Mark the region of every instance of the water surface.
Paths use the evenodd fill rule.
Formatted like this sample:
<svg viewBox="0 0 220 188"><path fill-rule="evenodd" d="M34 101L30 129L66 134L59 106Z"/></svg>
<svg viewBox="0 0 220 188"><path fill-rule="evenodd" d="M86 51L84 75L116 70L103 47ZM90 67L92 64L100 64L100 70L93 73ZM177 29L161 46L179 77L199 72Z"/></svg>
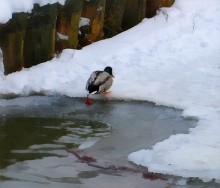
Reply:
<svg viewBox="0 0 220 188"><path fill-rule="evenodd" d="M103 188L122 187L176 187L190 188L199 187L217 187L218 185L210 183L206 184L196 179L182 179L179 177L168 177L167 175L168 180L156 180L144 179L140 173L122 172L106 169L97 168L78 161L76 157L67 151L67 149L77 148L81 148L89 155L101 161L106 161L113 164L138 168L127 161L127 156L131 153L140 149L149 148L158 142L162 141L171 135L180 133L187 134L188 129L195 126L196 121L184 119L181 115L181 111L171 108L160 106L156 106L152 103L140 101L124 101L96 100L93 105L89 106L84 105L84 99L71 98L62 96L31 96L11 99L2 99L0 109L0 188L47 187L62 187L66 188L71 187L87 187L94 188L98 185Z"/></svg>

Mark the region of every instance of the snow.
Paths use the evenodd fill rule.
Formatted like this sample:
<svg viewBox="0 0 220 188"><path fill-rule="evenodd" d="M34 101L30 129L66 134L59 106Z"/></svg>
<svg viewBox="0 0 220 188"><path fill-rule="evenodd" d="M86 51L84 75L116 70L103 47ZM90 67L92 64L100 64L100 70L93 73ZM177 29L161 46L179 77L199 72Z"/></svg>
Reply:
<svg viewBox="0 0 220 188"><path fill-rule="evenodd" d="M68 40L69 38L69 37L58 32L57 33L57 39L60 40Z"/></svg>
<svg viewBox="0 0 220 188"><path fill-rule="evenodd" d="M17 12L30 12L33 8L34 4L39 4L40 6L44 6L44 5L57 3L57 2L63 5L65 5L64 4L66 0L1 0L0 13L0 23L5 23L9 21L12 17L12 13Z"/></svg>
<svg viewBox="0 0 220 188"><path fill-rule="evenodd" d="M79 28L85 26L86 25L90 25L90 19L82 17L81 16L79 24Z"/></svg>
<svg viewBox="0 0 220 188"><path fill-rule="evenodd" d="M167 13L168 17L161 12L155 17L151 19L145 19L137 26L110 39L99 41L80 50L65 49L59 57L31 68L5 76L0 72L0 95L6 94L29 95L32 91L51 95L58 94L73 97L86 97L85 85L90 73L95 70L103 70L105 66L112 66L115 77L109 98L143 100L152 101L157 104L182 109L184 117L198 119L197 126L189 130L189 134L177 134L155 145L150 149L144 149L130 154L127 159L141 165L148 167L149 171L157 172L185 177L198 177L204 181L214 180L220 182L220 87L220 5L219 0L177 0L172 8L162 9ZM20 1L12 6L11 1L1 0L8 11L8 6L13 10L19 3L28 7L29 3L25 4L25 1ZM0 16L2 21L4 12L1 11ZM4 102L0 101L0 106L4 106Z"/></svg>

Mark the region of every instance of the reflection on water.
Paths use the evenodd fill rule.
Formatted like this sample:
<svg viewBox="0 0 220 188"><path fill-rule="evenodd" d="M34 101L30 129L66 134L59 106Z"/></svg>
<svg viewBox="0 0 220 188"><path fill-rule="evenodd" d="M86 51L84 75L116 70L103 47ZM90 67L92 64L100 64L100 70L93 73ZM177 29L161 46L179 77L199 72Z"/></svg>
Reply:
<svg viewBox="0 0 220 188"><path fill-rule="evenodd" d="M103 137L109 134L110 130L109 126L103 123L96 121L83 120L75 119L59 118L55 118L23 117L11 117L7 118L5 117L3 122L1 122L0 131L0 146L1 150L0 157L1 159L0 164L0 168L4 168L13 163L20 161L37 159L42 158L48 156L60 155L59 150L65 150L66 148L70 148L79 147L86 139L91 138L94 140L100 137Z"/></svg>
<svg viewBox="0 0 220 188"><path fill-rule="evenodd" d="M98 184L101 188L120 187L125 187L129 188L138 187L144 187L161 188L167 187L178 188L180 183L182 188L194 188L201 185L211 187L217 187L218 185L209 183L208 185L198 181L190 182L183 186L187 180L177 179L173 177L169 181L159 180L154 181L143 179L140 174L124 173L95 168L84 163L79 163L76 158L65 150L69 148L79 148L83 149L95 158L123 165L130 165L127 161L127 155L140 149L149 148L156 143L169 137L170 135L180 133L187 133L189 128L195 126L195 121L185 120L181 117L181 111L175 109L163 107L158 107L151 103L139 101L120 101L98 100L91 106L84 105L83 99L76 99L60 96L34 96L20 98L0 100L0 188L4 188L8 187L13 188L34 187L39 188L43 187L64 188L72 187L89 188L96 188Z"/></svg>

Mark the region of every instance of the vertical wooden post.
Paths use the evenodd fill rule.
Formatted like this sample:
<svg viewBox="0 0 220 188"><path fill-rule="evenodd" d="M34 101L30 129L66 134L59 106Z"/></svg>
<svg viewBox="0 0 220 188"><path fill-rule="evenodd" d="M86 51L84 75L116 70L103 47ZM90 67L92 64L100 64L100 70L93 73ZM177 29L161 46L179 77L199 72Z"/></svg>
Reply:
<svg viewBox="0 0 220 188"><path fill-rule="evenodd" d="M39 5L35 5L34 9L33 9L29 19L28 20L27 28L25 37L24 46L24 67L30 67L49 60L53 58L54 57L55 49L55 29L57 13L57 6L58 5L55 4L51 5L46 5L42 7L39 7Z"/></svg>
<svg viewBox="0 0 220 188"><path fill-rule="evenodd" d="M104 24L104 34L105 38L109 38L114 36L121 32L122 30L121 26L122 24L122 20L124 12L125 2L127 0L107 0L106 3L105 17Z"/></svg>
<svg viewBox="0 0 220 188"><path fill-rule="evenodd" d="M25 13L17 13L13 14L12 19L10 20L5 24L0 26L0 46L2 50L3 54L4 74L9 74L13 72L21 70L23 66L23 57L24 39L26 31L27 19L28 15Z"/></svg>
<svg viewBox="0 0 220 188"><path fill-rule="evenodd" d="M56 46L56 51L60 52L65 48L76 48L78 43L79 24L82 10L83 4L83 0L67 0L64 6L59 8L60 9L58 14L57 21L56 30L57 28L57 33L58 35L60 34L67 38L60 38L57 35Z"/></svg>
<svg viewBox="0 0 220 188"><path fill-rule="evenodd" d="M126 0L126 2L124 12L122 23L122 27L124 31L125 30L132 28L130 27L133 27L139 23L145 18L146 6L146 0Z"/></svg>
<svg viewBox="0 0 220 188"><path fill-rule="evenodd" d="M84 4L83 8L82 17L84 17L90 19L91 23L91 34L89 37L92 42L98 41L99 40L103 38L103 32L104 20L105 8L106 0L94 0L90 1L84 0Z"/></svg>

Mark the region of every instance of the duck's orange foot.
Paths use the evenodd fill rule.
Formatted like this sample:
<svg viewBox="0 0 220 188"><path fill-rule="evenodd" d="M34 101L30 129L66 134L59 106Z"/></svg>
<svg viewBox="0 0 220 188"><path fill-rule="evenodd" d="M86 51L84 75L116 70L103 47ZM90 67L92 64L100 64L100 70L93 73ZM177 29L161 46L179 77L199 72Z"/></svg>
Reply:
<svg viewBox="0 0 220 188"><path fill-rule="evenodd" d="M85 103L87 105L92 105L92 100L91 99L87 97Z"/></svg>

